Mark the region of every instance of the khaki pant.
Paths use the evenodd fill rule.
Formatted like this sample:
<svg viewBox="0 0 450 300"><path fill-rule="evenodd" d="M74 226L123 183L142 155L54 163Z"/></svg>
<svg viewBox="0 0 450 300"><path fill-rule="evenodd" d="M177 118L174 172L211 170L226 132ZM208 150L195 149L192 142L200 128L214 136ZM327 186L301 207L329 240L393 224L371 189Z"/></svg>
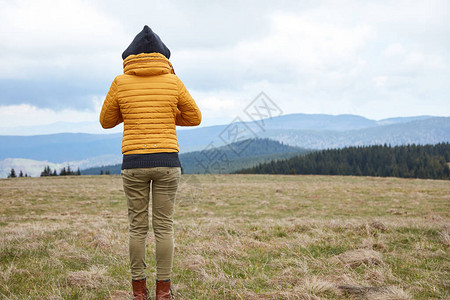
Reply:
<svg viewBox="0 0 450 300"><path fill-rule="evenodd" d="M181 175L181 169L178 167L155 167L153 168L139 168L122 170L122 176L124 191L127 199L129 224L129 245L131 276L134 280L145 278L146 260L145 261L146 246L145 248L146 239L149 228L149 210L150 190L152 194L152 225L155 236L156 246L156 267L157 271L156 280L165 280L170 279L173 259L173 215L175 199L178 186Z"/></svg>

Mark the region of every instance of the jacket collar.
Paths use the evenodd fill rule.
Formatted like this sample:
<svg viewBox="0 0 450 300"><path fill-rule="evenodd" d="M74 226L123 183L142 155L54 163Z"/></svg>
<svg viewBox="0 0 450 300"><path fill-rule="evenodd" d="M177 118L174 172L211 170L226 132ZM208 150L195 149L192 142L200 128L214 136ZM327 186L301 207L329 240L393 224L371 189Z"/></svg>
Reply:
<svg viewBox="0 0 450 300"><path fill-rule="evenodd" d="M174 70L169 60L163 55L159 53L143 53L136 55L130 55L124 60L123 64L124 74L131 75L146 76L150 76L166 74L175 74Z"/></svg>

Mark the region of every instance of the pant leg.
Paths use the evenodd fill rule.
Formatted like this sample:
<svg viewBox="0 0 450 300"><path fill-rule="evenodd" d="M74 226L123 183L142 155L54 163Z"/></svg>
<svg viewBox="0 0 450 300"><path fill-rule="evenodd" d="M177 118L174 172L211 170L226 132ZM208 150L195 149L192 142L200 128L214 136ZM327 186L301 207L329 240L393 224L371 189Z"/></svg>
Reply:
<svg viewBox="0 0 450 300"><path fill-rule="evenodd" d="M150 185L150 178L148 172L144 169L126 169L122 171L122 177L124 190L127 200L128 208L129 230L129 248L131 275L132 279L136 280L141 279L146 277L145 273L146 267L145 257L146 249L145 245L147 234L149 229L148 212Z"/></svg>
<svg viewBox="0 0 450 300"><path fill-rule="evenodd" d="M181 174L181 169L177 167L161 167L159 168L155 168L155 172L157 172L153 178L152 185L152 224L155 236L156 246L156 254L157 272L156 276L157 280L165 280L170 279L173 261L174 236L173 225L173 214L176 195Z"/></svg>

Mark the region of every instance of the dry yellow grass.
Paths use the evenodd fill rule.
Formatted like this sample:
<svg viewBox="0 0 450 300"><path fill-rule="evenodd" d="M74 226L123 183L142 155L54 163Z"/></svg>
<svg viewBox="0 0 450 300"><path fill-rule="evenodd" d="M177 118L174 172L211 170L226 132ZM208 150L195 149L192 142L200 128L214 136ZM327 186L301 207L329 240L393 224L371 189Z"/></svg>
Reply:
<svg viewBox="0 0 450 300"><path fill-rule="evenodd" d="M450 182L446 181L362 177L241 175L201 176L183 175L177 202L175 219L176 245L173 280L176 296L180 299L449 299L449 239ZM119 176L83 176L77 177L0 179L0 299L130 299L126 203ZM152 289L155 269L153 235L148 236L148 279Z"/></svg>

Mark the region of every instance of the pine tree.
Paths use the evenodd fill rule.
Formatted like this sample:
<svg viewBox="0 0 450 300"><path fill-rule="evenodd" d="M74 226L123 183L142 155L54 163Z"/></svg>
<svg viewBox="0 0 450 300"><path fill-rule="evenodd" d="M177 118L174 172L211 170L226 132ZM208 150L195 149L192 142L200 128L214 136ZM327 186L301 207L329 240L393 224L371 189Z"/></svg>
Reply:
<svg viewBox="0 0 450 300"><path fill-rule="evenodd" d="M43 177L48 176L52 176L51 168L47 165L41 173L41 175L39 176Z"/></svg>
<svg viewBox="0 0 450 300"><path fill-rule="evenodd" d="M16 178L17 176L15 171L14 168L12 168L9 175L8 174L8 178Z"/></svg>
<svg viewBox="0 0 450 300"><path fill-rule="evenodd" d="M24 175L22 171L23 170L20 170L19 177L24 177Z"/></svg>
<svg viewBox="0 0 450 300"><path fill-rule="evenodd" d="M81 174L80 168L78 168L76 174L76 175L80 176Z"/></svg>
<svg viewBox="0 0 450 300"><path fill-rule="evenodd" d="M350 175L377 176L413 177L439 179L450 179L450 143L441 143L436 145L417 145L397 146L393 147L387 144L375 146L351 147L340 149L330 149L310 153L306 155L293 157L286 160L272 161L239 171L239 173L293 174L294 169L296 174Z"/></svg>

